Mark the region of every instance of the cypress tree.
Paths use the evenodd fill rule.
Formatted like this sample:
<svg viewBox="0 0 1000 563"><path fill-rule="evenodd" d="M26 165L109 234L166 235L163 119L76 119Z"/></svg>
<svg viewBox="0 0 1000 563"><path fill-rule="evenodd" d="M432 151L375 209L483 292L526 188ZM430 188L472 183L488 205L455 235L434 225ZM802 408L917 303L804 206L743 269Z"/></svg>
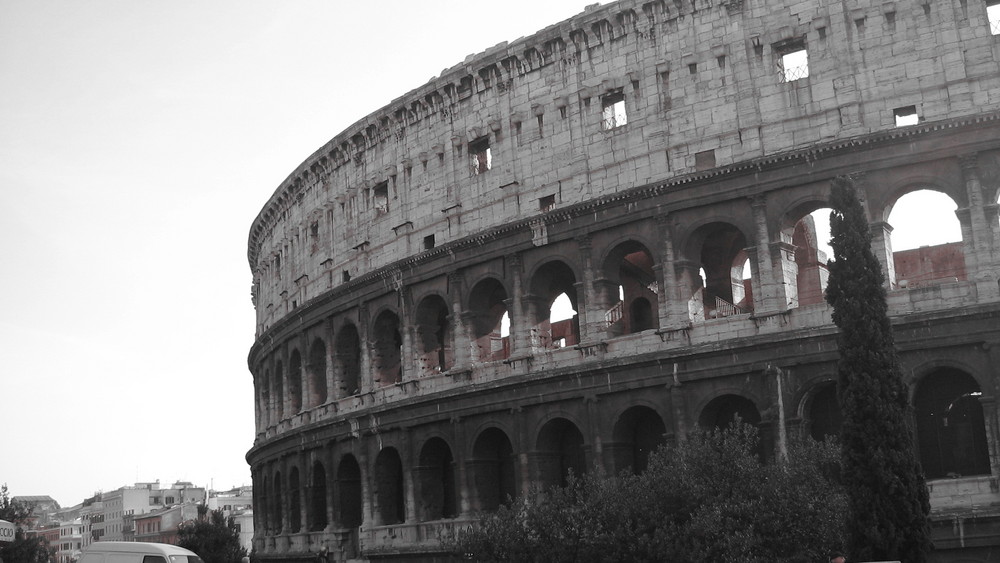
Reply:
<svg viewBox="0 0 1000 563"><path fill-rule="evenodd" d="M914 441L909 421L912 415L888 315L883 271L871 248L871 231L851 178L837 177L832 181L830 222L834 260L830 262L826 299L833 308L833 319L839 330L837 342L839 350L837 393L843 419L841 434L843 477L849 499L848 530L851 560L898 560L910 563L924 563L931 548L928 514L929 510L928 491L914 449Z"/></svg>

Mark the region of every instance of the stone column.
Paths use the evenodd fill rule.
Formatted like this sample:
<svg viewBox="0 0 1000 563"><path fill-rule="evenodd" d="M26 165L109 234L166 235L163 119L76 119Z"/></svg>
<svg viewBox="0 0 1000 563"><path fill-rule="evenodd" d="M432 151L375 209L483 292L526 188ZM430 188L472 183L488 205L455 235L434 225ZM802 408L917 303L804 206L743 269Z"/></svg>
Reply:
<svg viewBox="0 0 1000 563"><path fill-rule="evenodd" d="M289 357L287 345L281 343L279 352L279 356L282 366L281 380L282 392L281 396L282 402L280 409L281 415L280 419L287 419L296 413L291 413L291 391L289 383L291 375L291 368L289 364Z"/></svg>
<svg viewBox="0 0 1000 563"><path fill-rule="evenodd" d="M465 454L466 452L465 429L460 417L454 416L451 420L453 432L453 443L455 447L453 454L453 464L455 475L455 484L458 489L456 492L457 496L457 508L459 515L465 515L470 513L472 509L471 501L472 497L471 491L466 470L466 461Z"/></svg>
<svg viewBox="0 0 1000 563"><path fill-rule="evenodd" d="M599 305L599 300L596 295L595 278L592 265L592 241L590 235L584 235L576 238L582 266L581 270L582 278L576 285L579 333L579 343L583 344L590 343L600 340L603 334L604 312Z"/></svg>
<svg viewBox="0 0 1000 563"><path fill-rule="evenodd" d="M671 237L669 215L665 213L655 217L659 232L659 263L654 266L654 270L660 290L658 296L658 311L660 328L664 330L674 330L690 325L690 317L688 313L687 302L691 295L691 287L682 285L679 275L682 271L678 268Z"/></svg>
<svg viewBox="0 0 1000 563"><path fill-rule="evenodd" d="M607 462L610 460L604 460L602 441L599 430L601 418L597 403L599 399L596 395L592 394L583 398L585 405L587 416L586 426L585 430L588 441L591 445L590 450L592 455L589 460L585 454L585 461L588 467L596 465L602 468L607 472L614 472L614 467ZM586 451L586 443L584 446Z"/></svg>
<svg viewBox="0 0 1000 563"><path fill-rule="evenodd" d="M700 265L696 262L687 260L677 260L673 262L675 272L679 297L677 301L677 316L682 315L688 324L698 316L690 310L689 304L699 289L703 289L699 274ZM697 309L701 311L700 319L704 321L703 298L697 302Z"/></svg>
<svg viewBox="0 0 1000 563"><path fill-rule="evenodd" d="M755 313L759 315L779 312L787 310L787 300L785 294L784 280L777 277L780 271L775 268L776 263L772 255L771 238L767 222L766 195L760 195L749 198L755 227L754 244L747 246L756 247L756 260L751 259L751 268L756 267L754 278L758 284L752 286L755 293Z"/></svg>
<svg viewBox="0 0 1000 563"><path fill-rule="evenodd" d="M795 260L795 246L783 240L776 242L770 243L769 248L772 261L775 266L774 270L778 291L778 295L781 299L779 311L799 307L798 284L798 275L799 267Z"/></svg>
<svg viewBox="0 0 1000 563"><path fill-rule="evenodd" d="M522 297L524 296L522 263L520 254L515 253L508 256L506 262L511 282L513 294L505 302L511 318L510 337L512 354L530 353L531 343L529 328L529 322L522 303Z"/></svg>
<svg viewBox="0 0 1000 563"><path fill-rule="evenodd" d="M374 510L374 498L373 500L374 488L372 482L374 478L374 472L370 466L369 459L369 444L361 441L357 450L357 459L361 475L360 483L362 502L362 520L364 525L372 526L377 525L377 522ZM377 443L372 439L371 444Z"/></svg>
<svg viewBox="0 0 1000 563"><path fill-rule="evenodd" d="M891 243L891 233L893 229L889 223L882 221L870 223L870 228L872 236L872 250L882 267L885 278L884 286L888 289L893 289L896 285L896 280L893 253Z"/></svg>
<svg viewBox="0 0 1000 563"><path fill-rule="evenodd" d="M414 346L414 334L415 320L413 316L412 295L410 287L402 285L401 277L397 277L397 286L400 330L402 334L402 348L400 352L400 381L417 377L422 373Z"/></svg>
<svg viewBox="0 0 1000 563"><path fill-rule="evenodd" d="M371 353L370 345L365 345L372 341L370 332L369 310L366 302L360 302L358 305L358 325L360 354L359 379L359 393L371 392L375 389L374 382L374 376L372 368Z"/></svg>
<svg viewBox="0 0 1000 563"><path fill-rule="evenodd" d="M524 319L520 326L526 335L525 341L527 341L530 353L535 354L543 352L548 348L551 341L551 331L543 331L541 324L548 325L548 321L543 317L547 304L544 298L526 292L520 299Z"/></svg>
<svg viewBox="0 0 1000 563"><path fill-rule="evenodd" d="M418 521L417 507L416 480L414 476L416 465L417 453L413 450L417 447L412 428L399 431L404 434L404 443L407 446L400 451L403 478L404 496L406 505L405 508L405 522L413 523Z"/></svg>
<svg viewBox="0 0 1000 563"><path fill-rule="evenodd" d="M331 402L338 398L336 392L338 388L336 385L334 363L334 331L332 318L327 317L324 321L323 326L323 339L325 347L325 375L327 390L326 402Z"/></svg>
<svg viewBox="0 0 1000 563"><path fill-rule="evenodd" d="M452 299L450 316L452 339L452 349L454 353L453 368L460 371L469 369L473 362L477 357L473 355L473 341L467 319L463 311L462 303L465 297L464 288L464 275L460 272L453 272L448 275L448 292Z"/></svg>
<svg viewBox="0 0 1000 563"><path fill-rule="evenodd" d="M988 449L988 453L990 468L990 474L995 479L1000 478L1000 420L998 420L998 413L996 397L983 395L979 399L983 411Z"/></svg>

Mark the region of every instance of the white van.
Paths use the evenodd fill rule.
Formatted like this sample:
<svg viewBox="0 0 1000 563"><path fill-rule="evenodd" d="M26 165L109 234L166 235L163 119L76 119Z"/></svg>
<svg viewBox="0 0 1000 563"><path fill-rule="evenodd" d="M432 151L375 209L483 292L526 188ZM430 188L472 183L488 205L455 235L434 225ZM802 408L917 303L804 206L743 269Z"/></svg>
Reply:
<svg viewBox="0 0 1000 563"><path fill-rule="evenodd" d="M174 545L158 543L114 541L100 541L92 544L83 550L77 563L203 563L199 556L191 551Z"/></svg>

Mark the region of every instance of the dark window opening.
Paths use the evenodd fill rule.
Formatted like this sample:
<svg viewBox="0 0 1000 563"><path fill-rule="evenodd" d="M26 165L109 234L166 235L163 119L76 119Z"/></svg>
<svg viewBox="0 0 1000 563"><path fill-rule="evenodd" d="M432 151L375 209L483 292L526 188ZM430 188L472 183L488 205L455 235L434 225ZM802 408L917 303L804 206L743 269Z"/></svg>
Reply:
<svg viewBox="0 0 1000 563"><path fill-rule="evenodd" d="M432 235L428 235L423 238L423 247L426 251L435 247L435 237L432 233Z"/></svg>
<svg viewBox="0 0 1000 563"><path fill-rule="evenodd" d="M471 166L473 175L477 175L482 174L490 170L492 166L492 156L488 137L482 137L469 143L468 149L471 160Z"/></svg>
<svg viewBox="0 0 1000 563"><path fill-rule="evenodd" d="M388 213L389 207L388 182L384 181L376 185L373 189L373 206L378 216Z"/></svg>
<svg viewBox="0 0 1000 563"><path fill-rule="evenodd" d="M553 209L555 205L555 194L539 198L539 209L543 212L547 212Z"/></svg>
<svg viewBox="0 0 1000 563"><path fill-rule="evenodd" d="M346 283L350 281L351 280L351 276L349 271L345 270L343 271L342 272L342 282Z"/></svg>
<svg viewBox="0 0 1000 563"><path fill-rule="evenodd" d="M716 162L714 149L711 149L699 152L695 154L695 167L696 171L701 171L710 169L716 167Z"/></svg>

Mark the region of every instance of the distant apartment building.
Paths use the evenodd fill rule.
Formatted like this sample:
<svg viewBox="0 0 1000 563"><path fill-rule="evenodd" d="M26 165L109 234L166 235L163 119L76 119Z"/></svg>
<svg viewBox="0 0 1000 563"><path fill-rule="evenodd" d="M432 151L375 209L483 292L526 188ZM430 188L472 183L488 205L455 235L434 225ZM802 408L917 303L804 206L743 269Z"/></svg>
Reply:
<svg viewBox="0 0 1000 563"><path fill-rule="evenodd" d="M197 519L199 504L192 502L176 505L158 510L145 514L134 516L134 541L177 544L179 538L178 533L179 526L184 522Z"/></svg>
<svg viewBox="0 0 1000 563"><path fill-rule="evenodd" d="M134 526L134 518L170 506L187 503L203 503L207 497L204 487L196 487L188 482L178 482L162 490L158 481L150 483L137 483L133 486L126 486L103 494L104 533L101 539L107 541L135 541L136 533Z"/></svg>
<svg viewBox="0 0 1000 563"><path fill-rule="evenodd" d="M240 537L240 543L248 552L252 550L253 524L253 490L252 486L242 486L226 491L212 491L206 503L209 511L222 510L224 516L233 518Z"/></svg>
<svg viewBox="0 0 1000 563"><path fill-rule="evenodd" d="M100 541L104 534L104 505L101 492L94 496L83 501L80 512L80 516L83 528L82 546L86 547L95 541Z"/></svg>
<svg viewBox="0 0 1000 563"><path fill-rule="evenodd" d="M50 542L50 546L56 550L56 563L71 563L76 560L79 556L80 551L83 547L84 525L82 519L78 518L71 521L61 523L58 528L59 532L57 542Z"/></svg>

